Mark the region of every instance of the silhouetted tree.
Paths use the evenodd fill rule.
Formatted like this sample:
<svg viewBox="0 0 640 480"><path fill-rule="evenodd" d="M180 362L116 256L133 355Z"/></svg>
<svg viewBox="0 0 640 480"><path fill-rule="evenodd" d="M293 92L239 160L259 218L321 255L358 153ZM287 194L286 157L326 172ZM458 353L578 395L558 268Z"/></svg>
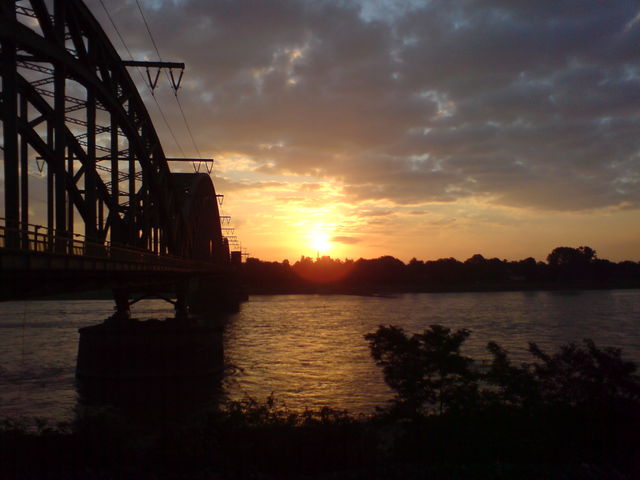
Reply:
<svg viewBox="0 0 640 480"><path fill-rule="evenodd" d="M577 248L567 247L557 247L548 255L547 260L548 264L556 271L556 278L563 280L587 280L590 276L590 263L596 259L596 251L587 246L582 246Z"/></svg>
<svg viewBox="0 0 640 480"><path fill-rule="evenodd" d="M496 258L487 259L480 254L475 254L463 263L453 258L444 258L425 262L414 258L406 265L399 259L389 256L383 256L375 259L341 260L326 256L316 259L303 256L293 266L287 261L279 262L264 262L251 257L242 266L242 273L250 292L263 293L297 293L401 291L421 291L495 288L586 287L619 287L640 286L640 263L628 261L617 263L597 258L595 250L586 246L576 247L557 247L546 257L549 263L539 262L530 257L519 261L509 261Z"/></svg>
<svg viewBox="0 0 640 480"><path fill-rule="evenodd" d="M584 340L584 348L572 343L564 345L553 355L546 354L534 343L530 343L529 350L536 362L513 366L506 351L493 341L486 346L494 358L484 374L476 370L472 359L461 354L460 348L471 332L465 329L453 331L440 325L432 325L422 333L409 335L398 326L380 326L377 331L366 335L371 354L377 365L382 367L385 381L396 393L396 405L408 413L456 411L471 411L489 405L536 411L558 407L579 407L583 410L608 414L617 409L627 412L640 408L640 377L636 373L637 365L622 359L620 350L613 348L598 348L592 340Z"/></svg>
<svg viewBox="0 0 640 480"><path fill-rule="evenodd" d="M483 398L493 405L521 408L530 408L540 403L540 393L538 383L529 365L514 366L508 357L508 353L495 342L489 342L487 348L493 357L491 364L483 376L483 380L490 388L483 392Z"/></svg>
<svg viewBox="0 0 640 480"><path fill-rule="evenodd" d="M464 283L466 277L465 272L464 264L453 258L445 258L434 261L429 261L425 262L425 271L431 284L442 285L448 285Z"/></svg>
<svg viewBox="0 0 640 480"><path fill-rule="evenodd" d="M637 366L632 362L622 360L620 348L598 348L592 340L584 339L584 348L572 343L561 346L558 352L552 355L545 353L534 343L529 343L529 351L540 362L533 364L533 372L539 384L543 399L548 405L561 404L599 410L611 408L620 402L640 402L640 376L636 375Z"/></svg>
<svg viewBox="0 0 640 480"><path fill-rule="evenodd" d="M582 246L577 248L567 247L556 247L547 257L547 262L553 266L568 266L585 265L592 261L596 256L596 252L588 246Z"/></svg>
<svg viewBox="0 0 640 480"><path fill-rule="evenodd" d="M432 325L422 333L408 336L402 328L394 326L380 326L376 332L365 336L376 364L382 367L386 383L397 392L396 403L403 410L409 413L415 413L423 410L432 411L435 407L441 413L446 409L458 409L476 395L477 389L476 377L472 369L473 360L461 354L460 348L470 333L466 328L454 331L439 325Z"/></svg>

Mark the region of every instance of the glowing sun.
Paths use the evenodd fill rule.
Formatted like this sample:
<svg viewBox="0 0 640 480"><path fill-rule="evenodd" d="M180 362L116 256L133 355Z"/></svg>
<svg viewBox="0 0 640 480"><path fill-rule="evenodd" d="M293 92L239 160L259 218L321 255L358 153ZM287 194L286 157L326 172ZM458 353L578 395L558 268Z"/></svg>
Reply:
<svg viewBox="0 0 640 480"><path fill-rule="evenodd" d="M311 242L311 246L315 251L320 252L326 252L332 247L329 237L326 233L322 232L313 232L310 236Z"/></svg>

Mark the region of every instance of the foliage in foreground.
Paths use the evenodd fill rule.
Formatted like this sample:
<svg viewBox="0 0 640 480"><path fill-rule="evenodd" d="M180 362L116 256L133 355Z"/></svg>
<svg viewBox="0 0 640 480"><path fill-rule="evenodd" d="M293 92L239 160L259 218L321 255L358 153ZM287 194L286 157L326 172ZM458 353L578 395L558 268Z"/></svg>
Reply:
<svg viewBox="0 0 640 480"><path fill-rule="evenodd" d="M467 461L499 458L522 461L581 462L615 465L635 476L640 475L640 378L635 364L623 359L619 349L597 347L592 340L584 340L583 345L572 343L561 346L557 352L548 355L535 342L528 345L533 362L514 365L505 350L493 341L486 346L493 358L488 366L482 367L461 352L462 346L470 333L467 329L454 330L438 325L433 325L423 332L409 335L397 326L380 326L376 332L366 335L374 361L383 369L385 381L396 393L392 403L380 413L408 425L401 452L427 451L436 458L449 455L452 450L462 455ZM438 436L443 442L433 441Z"/></svg>
<svg viewBox="0 0 640 480"><path fill-rule="evenodd" d="M570 408L600 415L609 415L619 411L631 411L640 407L640 376L636 373L637 367L634 363L623 359L619 348L598 348L592 340L585 339L582 346L572 343L564 345L554 354L545 353L536 343L529 343L529 350L534 362L514 365L509 358L507 351L494 342L488 343L487 348L493 357L488 368L481 369L473 359L462 354L461 347L470 334L468 329L453 330L439 325L433 325L423 332L409 335L399 326L380 326L376 332L365 336L376 364L382 367L386 383L396 392L393 408L411 414L427 414L453 412L461 413L490 408L515 409L531 412L538 412L559 408Z"/></svg>
<svg viewBox="0 0 640 480"><path fill-rule="evenodd" d="M566 345L550 355L531 343L532 362L514 366L505 350L493 342L487 345L493 359L485 369L461 352L470 332L434 326L419 334L409 335L398 327L382 327L367 336L374 359L383 369L386 381L397 394L391 405L370 417L356 417L343 411L326 408L315 411L293 412L270 397L264 403L249 398L178 419L165 418L151 425L139 425L110 408L80 410L75 424L51 426L44 421L0 421L0 478L102 478L168 479L185 478L404 478L640 478L640 383L634 364L624 361L619 350L598 348L592 341Z"/></svg>

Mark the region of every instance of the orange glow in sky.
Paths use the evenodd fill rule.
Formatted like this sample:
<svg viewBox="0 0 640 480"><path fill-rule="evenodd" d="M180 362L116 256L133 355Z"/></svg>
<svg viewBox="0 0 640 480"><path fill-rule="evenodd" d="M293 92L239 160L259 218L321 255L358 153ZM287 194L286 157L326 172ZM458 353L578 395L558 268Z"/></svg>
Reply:
<svg viewBox="0 0 640 480"><path fill-rule="evenodd" d="M637 4L626 1L589 3L577 24L572 9L558 10L552 2L463 2L452 10L446 2L352 0L235 2L161 2L143 0L162 55L188 65L179 93L199 148L192 150L171 88L161 84L154 92L177 136L161 118L147 88L141 90L167 155L216 158L213 180L218 193L226 195L222 213L231 216L235 234L250 255L266 261L298 260L301 255L359 259L391 255L407 262L413 257L423 260L454 257L462 261L478 253L488 258L544 260L555 247L588 245L610 261L640 260L640 136L629 133L637 123L640 76L628 53L636 50L639 31ZM152 51L134 2L120 2L112 14L134 57L145 58ZM99 3L88 2L122 56L129 58ZM553 48L532 39L554 38Z"/></svg>

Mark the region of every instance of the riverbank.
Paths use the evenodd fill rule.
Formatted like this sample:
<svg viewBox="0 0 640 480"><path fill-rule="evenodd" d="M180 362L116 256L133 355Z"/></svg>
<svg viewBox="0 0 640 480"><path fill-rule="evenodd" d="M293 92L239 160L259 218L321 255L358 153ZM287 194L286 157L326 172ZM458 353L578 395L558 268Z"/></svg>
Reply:
<svg viewBox="0 0 640 480"><path fill-rule="evenodd" d="M37 423L4 421L0 423L0 474L1 478L154 479L326 479L511 478L598 478L633 479L639 472L637 423L622 420L606 425L575 413L561 412L543 417L533 417L506 410L478 412L472 415L444 415L410 418L400 418L386 414L367 417L354 417L345 412L327 409L297 413L290 412L269 401L262 403L247 400L230 404L220 410L201 413L178 422L165 421L151 426L137 425L108 410L84 411L73 424L49 426L41 420Z"/></svg>
<svg viewBox="0 0 640 480"><path fill-rule="evenodd" d="M307 284L294 287L286 287L271 284L251 285L246 288L246 294L251 295L347 295L381 297L388 297L396 295L418 293L472 293L495 292L558 292L610 290L627 290L640 289L640 281L635 282L613 282L605 284L583 283L560 284L556 283L511 283L489 284L474 284L427 286L418 287L412 286L384 285L366 288L360 287L351 287L329 284ZM102 300L113 300L113 293L109 290L94 290L90 291L30 299L28 301L45 301Z"/></svg>
<svg viewBox="0 0 640 480"><path fill-rule="evenodd" d="M212 479L457 478L564 478L635 479L640 473L640 381L635 364L623 357L619 349L597 346L591 340L563 345L551 354L532 342L529 348L534 362L512 363L507 351L494 342L487 345L494 359L485 366L462 353L461 347L471 333L465 329L454 330L434 324L422 333L408 334L400 327L382 326L366 336L372 356L395 396L370 415L357 415L335 408L292 410L272 396L261 402L247 397L237 402L222 396L186 410L171 408L160 393L148 400L148 409L136 410L78 406L73 422L50 425L42 419L0 421L0 478ZM179 393L187 399L190 392L173 383L169 395Z"/></svg>
<svg viewBox="0 0 640 480"><path fill-rule="evenodd" d="M554 282L526 283L467 284L451 285L414 286L406 285L380 285L369 287L354 287L330 284L306 284L294 287L285 287L277 285L267 284L259 285L253 284L247 287L247 294L252 295L304 295L313 294L376 296L382 296L417 293L471 293L494 292L536 292L608 290L623 290L640 289L640 281L634 282L614 282L603 284L599 283L579 282L562 284Z"/></svg>

